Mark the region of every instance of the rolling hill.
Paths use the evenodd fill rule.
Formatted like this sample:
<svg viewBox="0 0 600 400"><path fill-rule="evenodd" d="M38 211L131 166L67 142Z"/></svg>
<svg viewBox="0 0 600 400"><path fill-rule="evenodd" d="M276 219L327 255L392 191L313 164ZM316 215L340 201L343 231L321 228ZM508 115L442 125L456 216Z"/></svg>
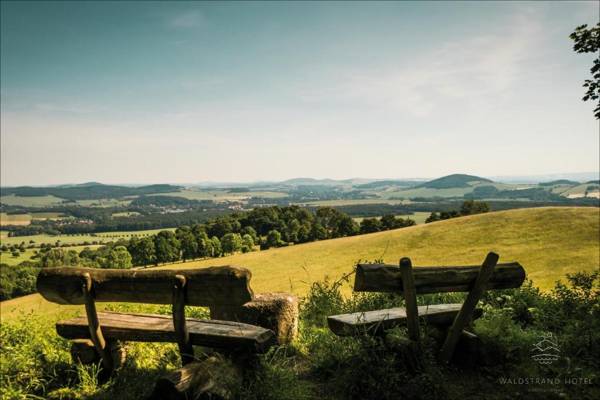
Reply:
<svg viewBox="0 0 600 400"><path fill-rule="evenodd" d="M73 185L67 185L52 187L31 187L25 186L8 188L8 187L1 188L1 193L2 197L13 195L21 197L31 197L52 196L72 201L81 200L91 200L100 199L121 198L127 196L134 196L178 191L182 187L166 184L158 184L135 187L110 185L106 185L94 182L83 183L85 184Z"/></svg>
<svg viewBox="0 0 600 400"><path fill-rule="evenodd" d="M252 287L258 292L275 291L291 291L300 295L305 294L311 283L328 277L335 279L350 271L358 260L370 260L381 259L389 263L395 263L403 256L411 257L415 266L453 264L479 264L491 249L501 255L501 262L518 261L523 265L534 284L543 289L550 289L556 280L563 278L567 272L590 271L600 268L598 255L600 251L600 210L596 208L552 208L540 208L503 211L458 218L396 230L311 243L220 258L167 265L159 268L190 268L232 264L248 267L253 273ZM50 313L58 311L60 307L46 302L37 294L0 303L2 318L8 318L19 313L32 311Z"/></svg>
<svg viewBox="0 0 600 400"><path fill-rule="evenodd" d="M426 182L418 186L419 187L438 189L459 188L472 186L479 183L494 183L491 180L484 178L476 176L463 174L453 174Z"/></svg>

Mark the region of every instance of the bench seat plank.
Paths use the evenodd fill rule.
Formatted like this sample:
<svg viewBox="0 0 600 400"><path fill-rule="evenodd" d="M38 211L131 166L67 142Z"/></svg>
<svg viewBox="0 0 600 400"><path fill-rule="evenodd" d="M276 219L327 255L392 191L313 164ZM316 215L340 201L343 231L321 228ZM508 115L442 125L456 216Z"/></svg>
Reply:
<svg viewBox="0 0 600 400"><path fill-rule="evenodd" d="M331 331L340 336L350 336L365 333L372 334L376 334L398 325L406 324L406 308L399 308L395 308L330 316L328 318L328 325ZM424 318L427 323L434 325L451 325L455 317L463 305L459 303L453 304L441 304L425 306L419 306L418 311L419 317ZM482 309L475 309L474 318L481 316Z"/></svg>
<svg viewBox="0 0 600 400"><path fill-rule="evenodd" d="M275 336L272 331L261 327L231 321L211 320L204 320L187 318L186 322L188 327L190 340L193 345L230 349L242 349L257 352L265 352L275 341ZM110 340L150 342L177 342L174 330L172 316L164 315L106 312L99 312L98 316L104 337ZM91 338L86 317L78 317L58 322L56 328L58 334L67 339L82 339Z"/></svg>

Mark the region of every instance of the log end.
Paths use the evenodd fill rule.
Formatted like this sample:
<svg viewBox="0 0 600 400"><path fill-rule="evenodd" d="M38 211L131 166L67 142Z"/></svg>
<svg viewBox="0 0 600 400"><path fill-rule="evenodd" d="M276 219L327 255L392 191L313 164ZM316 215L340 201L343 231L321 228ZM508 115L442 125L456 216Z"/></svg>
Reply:
<svg viewBox="0 0 600 400"><path fill-rule="evenodd" d="M241 371L230 362L222 357L216 356L212 356L202 361L190 363L162 377L157 381L154 389L149 399L176 399L178 400L204 398L227 400L232 398L235 385L240 385L241 379Z"/></svg>
<svg viewBox="0 0 600 400"><path fill-rule="evenodd" d="M240 307L216 306L211 306L211 318L214 319L236 321L259 326L271 330L275 333L278 344L286 344L291 342L297 338L299 317L298 300L296 296L286 293L264 293L255 295L254 300L247 303Z"/></svg>

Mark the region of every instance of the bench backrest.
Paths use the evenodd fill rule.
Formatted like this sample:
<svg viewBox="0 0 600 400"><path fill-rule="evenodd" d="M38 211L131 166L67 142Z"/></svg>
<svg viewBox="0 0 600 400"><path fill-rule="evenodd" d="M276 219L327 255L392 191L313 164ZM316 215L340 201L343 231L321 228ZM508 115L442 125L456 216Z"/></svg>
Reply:
<svg viewBox="0 0 600 400"><path fill-rule="evenodd" d="M470 291L482 266L451 266L429 267L414 267L412 271L416 293L421 294L447 292L465 292ZM400 266L381 264L359 264L356 270L354 291L361 292L386 292L403 293L403 288L402 274ZM504 289L520 287L523 283L526 275L523 267L518 262L496 264L493 273L486 285L486 289Z"/></svg>
<svg viewBox="0 0 600 400"><path fill-rule="evenodd" d="M37 280L37 290L46 300L60 304L85 304L85 295L82 287L88 273L91 279L91 291L95 302L124 302L158 304L173 304L173 289L176 276L183 276L186 282L184 292L186 305L197 306L209 306L217 305L230 306L238 306L254 299L250 286L251 272L243 267L225 266L199 269L171 270L127 270L80 268L67 267L42 269Z"/></svg>

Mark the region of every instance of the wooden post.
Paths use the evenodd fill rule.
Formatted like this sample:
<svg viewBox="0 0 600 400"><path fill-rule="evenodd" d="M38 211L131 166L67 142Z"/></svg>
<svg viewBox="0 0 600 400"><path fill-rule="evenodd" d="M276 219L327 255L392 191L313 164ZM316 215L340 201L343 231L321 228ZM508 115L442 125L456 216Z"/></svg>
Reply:
<svg viewBox="0 0 600 400"><path fill-rule="evenodd" d="M461 309L455 318L453 323L448 332L448 334L440 352L440 360L447 363L451 360L455 349L464 327L471 319L474 311L478 302L486 289L486 285L493 273L495 267L499 258L497 254L490 252L487 256L471 289Z"/></svg>
<svg viewBox="0 0 600 400"><path fill-rule="evenodd" d="M181 357L183 366L194 360L194 354L193 347L190 342L188 329L186 325L185 308L185 296L186 278L181 275L176 275L174 279L172 312L174 329Z"/></svg>
<svg viewBox="0 0 600 400"><path fill-rule="evenodd" d="M420 342L419 321L415 287L411 260L408 258L402 258L400 261L400 267L402 276L403 288L403 294L406 305L408 335L410 339L418 343Z"/></svg>
<svg viewBox="0 0 600 400"><path fill-rule="evenodd" d="M103 336L97 313L94 299L91 291L92 289L92 280L89 274L85 273L83 276L83 281L82 288L85 301L85 307L89 330L91 339L96 349L102 360L102 363L105 369L110 373L113 369L113 364L111 356L106 346L106 342Z"/></svg>

